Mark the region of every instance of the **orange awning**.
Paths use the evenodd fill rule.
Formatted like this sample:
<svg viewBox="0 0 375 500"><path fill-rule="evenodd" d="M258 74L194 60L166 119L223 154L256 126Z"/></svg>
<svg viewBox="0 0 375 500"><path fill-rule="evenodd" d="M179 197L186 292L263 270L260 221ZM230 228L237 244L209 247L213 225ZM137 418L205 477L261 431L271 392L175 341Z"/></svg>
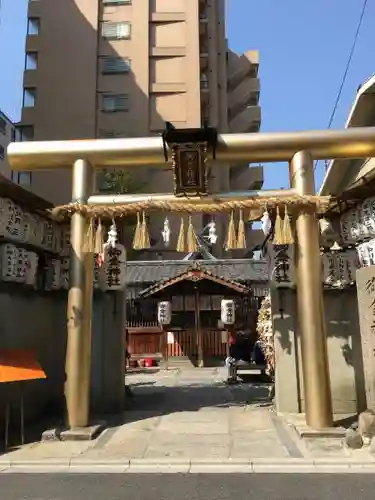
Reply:
<svg viewBox="0 0 375 500"><path fill-rule="evenodd" d="M0 349L0 383L18 382L30 380L45 379L47 378L45 373L32 350L10 349Z"/></svg>

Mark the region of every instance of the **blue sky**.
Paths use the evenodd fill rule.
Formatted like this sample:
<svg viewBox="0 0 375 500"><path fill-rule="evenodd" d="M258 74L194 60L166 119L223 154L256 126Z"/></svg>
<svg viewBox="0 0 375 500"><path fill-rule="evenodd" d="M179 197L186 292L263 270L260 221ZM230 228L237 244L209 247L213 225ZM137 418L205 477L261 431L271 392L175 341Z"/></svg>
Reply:
<svg viewBox="0 0 375 500"><path fill-rule="evenodd" d="M323 129L327 127L345 67L362 6L364 0L227 0L227 33L231 48L239 53L249 49L258 49L260 53L261 101L262 111L262 131ZM2 67L7 69L0 74L0 108L16 121L20 117L22 74L24 63L24 40L26 25L27 0L1 0L0 22L0 40ZM359 39L338 109L332 127L343 128L358 86L375 73L375 59L372 34L375 15L375 0L369 0ZM265 174L265 188L288 187L287 165L266 165ZM322 180L323 166L317 168L317 185Z"/></svg>

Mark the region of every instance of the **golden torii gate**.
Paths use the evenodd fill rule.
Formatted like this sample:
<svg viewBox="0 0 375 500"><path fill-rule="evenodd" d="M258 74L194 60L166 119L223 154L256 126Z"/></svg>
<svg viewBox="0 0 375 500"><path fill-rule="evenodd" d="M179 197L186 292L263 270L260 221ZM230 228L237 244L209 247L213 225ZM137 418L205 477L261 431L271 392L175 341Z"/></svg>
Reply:
<svg viewBox="0 0 375 500"><path fill-rule="evenodd" d="M94 185L94 169L101 167L160 167L165 165L165 145L161 137L110 139L13 143L8 146L8 158L13 169L31 171L39 169L51 169L71 167L73 172L72 203L101 204L125 203L145 199L172 200L174 195L138 196L92 196ZM218 165L239 162L289 162L291 189L282 191L269 191L268 196L286 197L294 194L307 197L315 195L314 174L314 160L328 159L361 158L375 156L375 128L354 128L338 131L312 131L289 133L239 134L224 134L217 137L215 161ZM325 326L318 227L315 208L300 210L296 219L296 256L298 311L301 334L306 423L313 428L319 429L333 426L333 420ZM71 428L86 427L89 423L92 294L93 288L92 272L93 262L85 254L83 249L88 223L87 216L81 212L74 212L71 221L71 269L67 311L68 327L68 341L66 359L66 392L68 423ZM203 199L215 202L219 199L230 200L263 197L265 192L217 193ZM199 205L202 201L201 196L188 197L190 203ZM168 160L171 161L171 151L167 150Z"/></svg>

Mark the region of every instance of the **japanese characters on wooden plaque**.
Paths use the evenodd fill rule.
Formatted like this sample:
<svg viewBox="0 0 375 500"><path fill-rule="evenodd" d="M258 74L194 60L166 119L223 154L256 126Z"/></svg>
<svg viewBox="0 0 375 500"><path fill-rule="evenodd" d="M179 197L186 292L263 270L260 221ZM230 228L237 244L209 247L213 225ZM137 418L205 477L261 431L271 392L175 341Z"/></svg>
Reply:
<svg viewBox="0 0 375 500"><path fill-rule="evenodd" d="M206 169L207 155L207 144L178 144L173 147L172 152L172 164L174 180L174 194L177 196L187 196L185 195L196 196L207 194L207 173Z"/></svg>
<svg viewBox="0 0 375 500"><path fill-rule="evenodd" d="M99 271L99 277L100 289L104 291L113 291L122 290L125 288L126 268L126 251L124 246L118 243L113 246L107 243L104 248L103 264Z"/></svg>

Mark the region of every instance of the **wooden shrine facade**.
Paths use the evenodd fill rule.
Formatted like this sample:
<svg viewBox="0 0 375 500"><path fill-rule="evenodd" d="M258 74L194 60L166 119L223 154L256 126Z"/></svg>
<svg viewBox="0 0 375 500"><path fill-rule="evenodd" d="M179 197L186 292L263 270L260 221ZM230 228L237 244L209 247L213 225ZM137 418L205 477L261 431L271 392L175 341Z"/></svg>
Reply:
<svg viewBox="0 0 375 500"><path fill-rule="evenodd" d="M262 299L268 292L268 280L267 262L260 261L228 259L224 260L128 262L127 277L128 284L127 293L127 323L129 350L133 356L140 357L144 355L162 358L188 358L193 361L198 357L198 346L205 359L225 358L227 348L226 331L220 320L221 299L232 298L236 301L236 320L234 328L249 333L254 332L258 308ZM166 299L172 303L172 323L163 329L159 326L157 316L158 302Z"/></svg>

